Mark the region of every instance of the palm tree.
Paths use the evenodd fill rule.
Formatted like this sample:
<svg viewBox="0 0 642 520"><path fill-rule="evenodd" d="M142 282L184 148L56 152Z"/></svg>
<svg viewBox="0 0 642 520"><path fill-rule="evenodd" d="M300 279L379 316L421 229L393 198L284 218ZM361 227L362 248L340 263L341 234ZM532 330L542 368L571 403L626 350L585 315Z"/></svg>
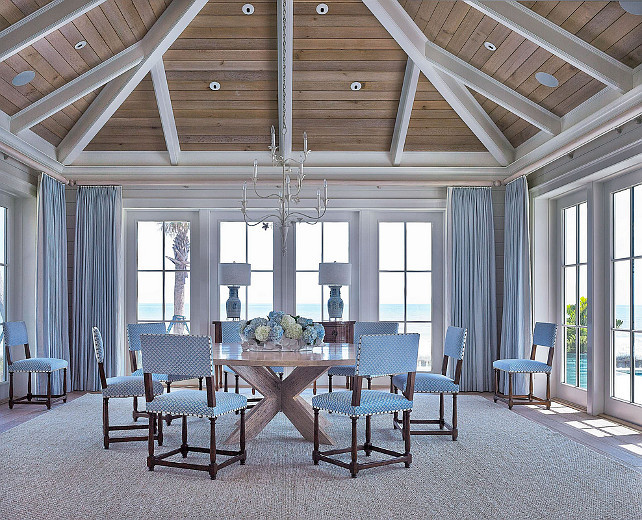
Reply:
<svg viewBox="0 0 642 520"><path fill-rule="evenodd" d="M164 222L166 236L173 237L172 248L174 257L166 256L166 258L174 264L175 268L174 299L174 315L183 315L185 300L185 284L190 271L188 271L190 264L189 258L190 246L190 222ZM185 328L185 324L179 322L174 324L175 333L182 334Z"/></svg>

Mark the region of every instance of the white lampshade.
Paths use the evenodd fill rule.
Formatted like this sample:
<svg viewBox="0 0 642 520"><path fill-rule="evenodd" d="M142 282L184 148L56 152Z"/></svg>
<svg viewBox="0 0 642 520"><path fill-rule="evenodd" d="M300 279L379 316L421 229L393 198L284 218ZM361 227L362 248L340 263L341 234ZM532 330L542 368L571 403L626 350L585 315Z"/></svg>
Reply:
<svg viewBox="0 0 642 520"><path fill-rule="evenodd" d="M333 262L331 263L319 263L319 285L347 286L351 284L351 263L341 263Z"/></svg>
<svg viewBox="0 0 642 520"><path fill-rule="evenodd" d="M219 263L218 268L218 277L220 285L235 286L246 286L250 285L251 279L251 265L247 263Z"/></svg>

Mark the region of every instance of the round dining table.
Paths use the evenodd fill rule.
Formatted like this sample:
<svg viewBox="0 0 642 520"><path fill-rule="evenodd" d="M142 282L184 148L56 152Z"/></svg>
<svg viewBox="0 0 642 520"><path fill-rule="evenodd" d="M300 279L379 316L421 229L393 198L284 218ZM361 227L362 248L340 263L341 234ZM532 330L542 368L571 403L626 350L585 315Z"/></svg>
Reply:
<svg viewBox="0 0 642 520"><path fill-rule="evenodd" d="M215 365L226 365L263 395L263 399L246 413L246 439L254 439L281 410L306 440L313 442L314 418L312 406L299 395L330 367L340 365L354 365L356 361L356 345L346 343L326 344L308 350L292 351L275 351L243 350L241 343L215 343L213 347L213 361ZM334 444L326 431L327 421L320 416L319 427L319 441L324 444ZM292 371L282 380L271 370L271 366L293 367ZM239 443L240 421L225 443Z"/></svg>

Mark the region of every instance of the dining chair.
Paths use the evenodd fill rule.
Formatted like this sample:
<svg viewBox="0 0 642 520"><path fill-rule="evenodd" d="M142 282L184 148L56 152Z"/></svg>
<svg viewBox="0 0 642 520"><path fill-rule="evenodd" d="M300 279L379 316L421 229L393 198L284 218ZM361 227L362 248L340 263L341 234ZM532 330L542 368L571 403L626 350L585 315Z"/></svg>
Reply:
<svg viewBox="0 0 642 520"><path fill-rule="evenodd" d="M245 412L247 405L247 397L235 393L215 392L212 358L212 345L210 336L160 334L156 335L142 334L141 339L146 401L146 410L150 416L148 434L148 450L147 465L149 470L153 471L156 465L207 471L212 479L216 478L218 470L238 461L242 466L246 461L245 438ZM154 417L160 418L164 413L182 417L182 443L180 447L158 455L154 453L153 431ZM206 392L195 390L183 390L156 396L153 389L153 373L171 373L179 375L205 377ZM240 410L240 450L220 450L216 449L215 428L216 420L219 416ZM187 416L206 417L210 421L210 444L208 448L188 445ZM209 464L199 464L165 460L180 453L185 459L189 452L205 453L209 454ZM228 457L223 463L217 463L216 455L224 455Z"/></svg>
<svg viewBox="0 0 642 520"><path fill-rule="evenodd" d="M499 399L507 402L510 410L514 405L535 404L544 404L548 410L551 406L550 391L550 378L557 332L557 323L537 322L534 328L530 359L504 359L493 362L493 367L495 375L494 403ZM525 395L513 395L513 377L515 373L529 374L529 393ZM547 378L545 399L535 396L533 386L533 377L535 373L545 373ZM508 395L499 391L499 380L500 372L508 372L508 383L509 391ZM547 347L548 351L547 363L535 360L538 346Z"/></svg>
<svg viewBox="0 0 642 520"><path fill-rule="evenodd" d="M7 369L9 374L9 408L12 409L15 403L45 405L50 409L53 402L61 399L65 404L67 400L67 375L68 361L56 358L31 357L26 325L24 321L4 322L4 340L6 352ZM14 399L14 373L28 373L27 388L27 395ZM32 373L47 373L47 395L32 393ZM52 373L63 369L62 394L52 395L51 382ZM11 348L17 346L24 346L25 359L12 361Z"/></svg>
<svg viewBox="0 0 642 520"><path fill-rule="evenodd" d="M348 469L354 479L360 470L373 467L397 463L404 463L406 468L410 467L412 460L409 429L410 415L413 405L414 384L418 353L419 334L398 334L394 335L362 335L359 340L354 379L351 391L330 392L312 397L312 405L314 412L314 446L312 457L315 465L323 461ZM319 410L323 410L351 417L352 424L351 447L319 451ZM373 445L371 439L371 415L394 413L403 412L404 453L398 452ZM405 373L409 384L402 395L379 390L362 390L362 378ZM387 459L363 463L358 462L358 451L364 451L367 458L373 451L389 456ZM365 415L365 443L360 445L357 441L357 420ZM350 452L352 460L348 463L331 456Z"/></svg>
<svg viewBox="0 0 642 520"><path fill-rule="evenodd" d="M441 374L418 372L416 374L414 389L414 393L438 393L440 397L440 406L439 419L412 419L409 424L438 424L440 429L420 429L410 430L410 435L451 435L453 441L457 440L458 435L457 402L464 352L466 341L467 329L452 326L447 329L445 340ZM444 417L444 394L452 394L452 424L446 423ZM400 374L393 377L394 392L405 391L407 380L406 374ZM393 416L393 427L401 429L402 433L404 427L396 412ZM454 378L448 378L447 373L449 361L454 363Z"/></svg>
<svg viewBox="0 0 642 520"><path fill-rule="evenodd" d="M398 334L398 323L392 322L356 322L354 325L354 344L359 344L359 339L362 335L381 334ZM333 376L341 376L346 377L347 384L355 374L355 365L347 365L345 366L335 366L330 368L327 373L328 377L328 391L333 392L332 381ZM368 389L371 389L371 377L366 377L367 381ZM350 388L348 383L345 388Z"/></svg>
<svg viewBox="0 0 642 520"><path fill-rule="evenodd" d="M92 339L100 380L103 399L103 443L105 449L109 449L110 442L148 441L147 435L110 437L110 432L114 431L147 429L148 425L127 425L115 426L109 424L109 398L137 398L145 395L144 381L142 376L122 376L106 378L104 363L105 354L102 335L98 327L92 327ZM153 424L154 432L154 439L158 440L159 445L162 445L163 438L162 429L162 421L159 420L159 425ZM159 381L153 381L152 390L156 396L163 394L163 384Z"/></svg>

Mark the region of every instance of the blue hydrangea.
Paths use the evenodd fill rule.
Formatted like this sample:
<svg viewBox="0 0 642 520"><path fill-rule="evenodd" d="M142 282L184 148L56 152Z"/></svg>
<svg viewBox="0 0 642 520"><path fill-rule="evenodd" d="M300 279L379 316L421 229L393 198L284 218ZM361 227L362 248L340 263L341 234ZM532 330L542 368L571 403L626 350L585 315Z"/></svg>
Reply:
<svg viewBox="0 0 642 520"><path fill-rule="evenodd" d="M259 326L268 324L268 320L266 318L262 318L258 317L260 318L255 318L250 321L250 325L255 329Z"/></svg>
<svg viewBox="0 0 642 520"><path fill-rule="evenodd" d="M250 322L243 330L243 335L248 339L255 339L255 327L253 327Z"/></svg>
<svg viewBox="0 0 642 520"><path fill-rule="evenodd" d="M319 323L315 323L313 326L317 333L317 339L319 343L324 341L325 334L325 329L323 325Z"/></svg>
<svg viewBox="0 0 642 520"><path fill-rule="evenodd" d="M268 315L268 317L269 321L280 325L282 319L285 314L283 311L271 311Z"/></svg>
<svg viewBox="0 0 642 520"><path fill-rule="evenodd" d="M284 328L277 324L270 324L271 328L268 338L269 341L275 341L273 342L279 341L282 337L284 333Z"/></svg>
<svg viewBox="0 0 642 520"><path fill-rule="evenodd" d="M314 324L313 320L311 319L306 318L302 317L298 317L297 319L297 323L303 327L304 328L305 328Z"/></svg>
<svg viewBox="0 0 642 520"><path fill-rule="evenodd" d="M310 345L314 344L317 338L317 330L313 327L315 326L307 326L303 331L303 338L306 344Z"/></svg>

